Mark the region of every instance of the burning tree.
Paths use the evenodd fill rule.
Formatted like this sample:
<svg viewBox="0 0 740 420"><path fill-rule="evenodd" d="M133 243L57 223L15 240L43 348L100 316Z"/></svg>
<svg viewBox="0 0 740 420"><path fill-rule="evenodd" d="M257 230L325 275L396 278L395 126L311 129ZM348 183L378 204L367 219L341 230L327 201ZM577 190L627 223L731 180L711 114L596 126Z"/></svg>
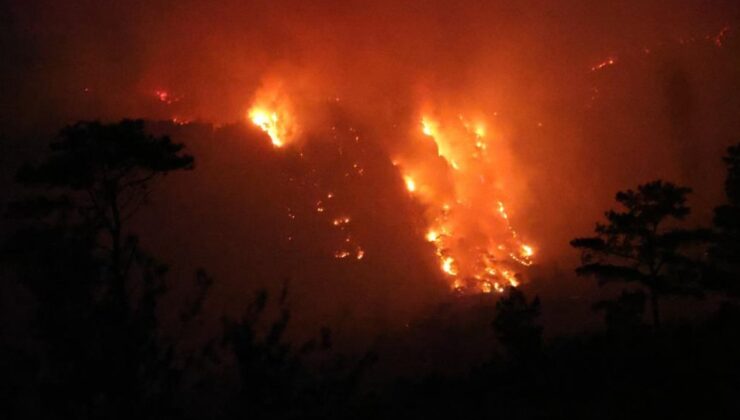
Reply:
<svg viewBox="0 0 740 420"><path fill-rule="evenodd" d="M672 221L682 221L691 213L685 197L691 192L689 188L658 180L642 185L635 190L619 191L615 199L624 207L623 211L611 210L605 213L608 224L597 223L594 237L578 238L571 241L572 246L582 251L582 265L576 269L578 275L596 277L601 285L614 281L637 283L648 292L654 328L660 327L659 302L661 297L672 294L698 294L694 261L682 252L682 246L696 239L697 233L665 226Z"/></svg>

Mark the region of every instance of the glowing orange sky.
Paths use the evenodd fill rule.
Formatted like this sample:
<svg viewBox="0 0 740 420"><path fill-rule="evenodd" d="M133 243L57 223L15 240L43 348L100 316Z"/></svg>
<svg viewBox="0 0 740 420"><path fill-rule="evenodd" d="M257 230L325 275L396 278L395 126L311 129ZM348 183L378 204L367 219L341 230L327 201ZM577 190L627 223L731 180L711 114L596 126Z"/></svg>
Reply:
<svg viewBox="0 0 740 420"><path fill-rule="evenodd" d="M494 195L476 202L501 202L521 239L535 248L537 264L566 267L577 258L566 242L588 230L611 204L614 191L659 177L693 185L696 218L707 220L711 206L721 197L721 153L740 133L740 4L732 1L634 1L599 4L586 0L490 2L429 1L421 2L374 1L159 1L119 2L69 1L9 2L3 6L8 23L0 60L3 149L0 154L4 168L11 168L7 151L34 150L17 132L32 138L76 119L136 117L221 124L244 123L250 107L261 88L277 81L292 101L292 109L282 112L300 119L296 136L316 148L324 147L308 137L328 130L339 113L377 147L376 165L396 160L400 165L375 172L387 175L363 190L376 201L407 203L402 175L413 178L417 198L392 222L426 220L402 242L435 253L426 238L430 204L421 199L430 184L449 192L458 184L472 185L472 177L462 182L438 167L461 165L442 142L425 142L420 119L426 115L448 129L463 130L459 115L485 130L486 151L495 162L484 173ZM202 178L218 184L223 197L253 199L243 180L262 174L236 165L256 165L249 152L270 160L272 149L243 150L233 145L232 175L209 173ZM361 169L321 163L333 172L356 174ZM346 229L361 225L363 210L357 206ZM363 242L363 263L371 260L373 247ZM228 251L213 252L214 260L240 247L235 238ZM229 271L236 277L239 259L235 256ZM200 154L221 153L220 149L199 149ZM478 200L469 190L454 192ZM345 249L357 257L355 243ZM207 159L198 167L209 168Z"/></svg>

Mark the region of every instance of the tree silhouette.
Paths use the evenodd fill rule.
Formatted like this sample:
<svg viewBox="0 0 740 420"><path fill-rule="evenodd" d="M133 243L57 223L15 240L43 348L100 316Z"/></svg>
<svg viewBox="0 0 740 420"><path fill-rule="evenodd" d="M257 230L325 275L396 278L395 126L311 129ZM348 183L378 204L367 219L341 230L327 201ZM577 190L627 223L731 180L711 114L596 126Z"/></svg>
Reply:
<svg viewBox="0 0 740 420"><path fill-rule="evenodd" d="M333 345L330 328L323 327L317 336L295 346L285 336L291 317L287 299L288 291L286 282L276 301L278 313L276 317L268 321L265 317L270 295L264 290L258 291L240 320L223 319L224 331L222 344L234 358L234 367L238 374L239 387L229 408L232 418L301 418L310 417L325 418L337 416L355 394L358 381L374 363L377 357L371 351L358 360L348 361L343 356L330 353Z"/></svg>
<svg viewBox="0 0 740 420"><path fill-rule="evenodd" d="M168 268L139 248L137 239L126 228L126 223L139 209L151 191L151 182L171 171L193 168L193 157L181 153L182 145L172 143L167 137L155 137L145 133L143 121L124 120L118 123L81 122L63 129L51 145L52 155L39 165L24 165L17 174L17 181L36 193L9 206L8 216L15 219L16 228L3 247L3 258L14 266L18 278L37 300L36 326L45 345L48 368L42 381L41 396L47 417L125 417L157 416L167 404L167 396L178 373L173 364L173 348L158 338L156 311L159 298L166 290L164 280Z"/></svg>
<svg viewBox="0 0 740 420"><path fill-rule="evenodd" d="M193 168L193 157L180 153L184 145L172 143L168 137L157 138L145 132L143 120L124 120L115 124L104 124L97 122L81 122L64 128L56 141L51 143L52 154L46 162L36 166L26 165L19 170L17 177L18 182L28 187L39 187L65 191L73 200L79 215L83 217L85 224L106 234L101 244L109 246L111 273L119 282L126 276L128 265L123 259L125 224L137 211L149 195L151 182L169 171Z"/></svg>
<svg viewBox="0 0 740 420"><path fill-rule="evenodd" d="M721 287L734 294L740 293L740 286L736 282L737 276L740 272L740 144L727 148L727 154L723 159L727 166L727 176L725 182L725 191L728 203L715 208L713 223L715 230L714 243L710 250L710 254L714 263L719 269L717 274L721 279Z"/></svg>
<svg viewBox="0 0 740 420"><path fill-rule="evenodd" d="M593 309L597 311L603 311L606 324L608 331L618 336L626 336L633 335L643 327L643 318L646 298L644 292L640 290L634 291L624 290L617 299L600 301L593 305Z"/></svg>
<svg viewBox="0 0 740 420"><path fill-rule="evenodd" d="M648 293L654 328L660 329L660 315L659 302L661 297L670 294L699 294L693 261L681 252L681 246L696 240L701 236L696 231L692 232L666 226L672 222L684 220L691 210L686 203L686 196L692 191L688 188L657 180L637 187L637 190L619 191L615 199L624 207L622 211L611 210L605 213L607 224L597 223L595 230L596 236L571 240L572 246L582 251L582 264L576 271L578 275L596 277L601 285L614 281L635 283L645 288Z"/></svg>
<svg viewBox="0 0 740 420"><path fill-rule="evenodd" d="M496 304L495 311L495 316L492 326L499 341L505 348L510 357L519 360L529 360L541 350L541 344L542 327L536 323L540 313L540 302L537 296L529 303L523 292L516 288L509 288Z"/></svg>

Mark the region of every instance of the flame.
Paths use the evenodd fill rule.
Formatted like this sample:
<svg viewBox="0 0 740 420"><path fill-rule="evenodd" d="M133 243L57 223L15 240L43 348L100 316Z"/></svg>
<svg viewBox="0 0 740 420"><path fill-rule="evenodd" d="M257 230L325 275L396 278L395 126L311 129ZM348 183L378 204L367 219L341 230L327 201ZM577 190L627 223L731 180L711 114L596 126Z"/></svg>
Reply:
<svg viewBox="0 0 740 420"><path fill-rule="evenodd" d="M487 294L492 292L493 290L493 286L490 282L486 281L485 281L481 283L481 292Z"/></svg>
<svg viewBox="0 0 740 420"><path fill-rule="evenodd" d="M596 71L601 70L609 66L616 64L616 58L614 57L609 57L603 61L591 67L591 71Z"/></svg>
<svg viewBox="0 0 740 420"><path fill-rule="evenodd" d="M158 89L153 92L155 96L160 102L170 105L181 100L183 96L179 96L175 97L169 91L162 89ZM89 92L89 89L85 88L85 92Z"/></svg>
<svg viewBox="0 0 740 420"><path fill-rule="evenodd" d="M523 242L511 223L511 217L503 201L494 198L501 197L500 184L495 177L495 160L491 150L497 139L491 136L490 129L483 118L469 119L457 112L452 118L430 112L421 114L420 123L421 142L432 140L436 147L436 155L446 165L446 169L433 166L436 159L419 155L418 151L408 156L395 156L392 163L402 171L402 178L406 188L418 200L426 206L427 227L424 238L432 247L438 259L441 272L450 279L451 288L462 293L470 292L485 293L502 292L506 286L517 287L520 283L516 267L530 266L535 252L532 246ZM450 183L438 173L446 170ZM419 191L419 184L424 185L423 193Z"/></svg>
<svg viewBox="0 0 740 420"><path fill-rule="evenodd" d="M499 149L500 134L479 115L469 119L458 112L451 116L443 113L424 112L411 136L419 141L418 150L408 150L392 159L393 166L400 172L403 184L412 199L424 204L425 232L423 237L436 257L440 272L449 282L452 289L459 293L485 293L502 292L507 286L516 287L521 283L517 269L532 265L535 252L534 247L524 242L512 225L512 217L504 204L501 175L496 168L497 158L505 152ZM275 148L281 148L293 142L296 137L296 125L290 101L275 87L258 92L248 112L249 121L267 134ZM334 188L318 193L314 208L319 217L343 235L340 244L327 250L335 259L360 261L365 258L366 252L352 234L352 218L336 207L343 201L335 198ZM344 176L363 176L364 170L356 161ZM360 138L354 133L355 142Z"/></svg>
<svg viewBox="0 0 740 420"><path fill-rule="evenodd" d="M296 136L295 122L291 110L291 102L289 101L279 85L272 84L268 84L258 91L252 105L247 113L248 120L268 135L274 147L279 148L284 146Z"/></svg>
<svg viewBox="0 0 740 420"><path fill-rule="evenodd" d="M503 219L508 220L508 215L506 212L504 204L500 201L497 204L497 210Z"/></svg>
<svg viewBox="0 0 740 420"><path fill-rule="evenodd" d="M162 102L168 102L169 98L169 94L167 91L161 90L155 90L155 92L154 92L158 99Z"/></svg>
<svg viewBox="0 0 740 420"><path fill-rule="evenodd" d="M478 125L475 129L474 131L477 137L481 138L485 137L486 133L486 131L485 126L481 125ZM478 145L478 143L475 144Z"/></svg>
<svg viewBox="0 0 740 420"><path fill-rule="evenodd" d="M281 147L284 145L284 141L280 137L278 127L279 119L277 113L256 107L249 111L249 118L253 124L257 126L270 136L272 143L275 147Z"/></svg>
<svg viewBox="0 0 740 420"><path fill-rule="evenodd" d="M348 251L344 250L339 250L335 252L334 257L338 259L343 259L349 256L350 254Z"/></svg>
<svg viewBox="0 0 740 420"><path fill-rule="evenodd" d="M528 258L533 256L534 255L534 251L532 247L528 245L525 244L521 246L521 253L523 257L527 257Z"/></svg>
<svg viewBox="0 0 740 420"><path fill-rule="evenodd" d="M724 26L717 35L712 38L712 39L714 43L717 47L721 47L724 45L724 41L726 37L730 31L730 26Z"/></svg>
<svg viewBox="0 0 740 420"><path fill-rule="evenodd" d="M451 257L444 257L442 261L442 263L441 267L444 272L452 276L454 276L458 274L458 270L455 266L455 260Z"/></svg>
<svg viewBox="0 0 740 420"><path fill-rule="evenodd" d="M432 242L436 242L439 238L439 233L433 230L430 230L426 235L426 237L427 241Z"/></svg>
<svg viewBox="0 0 740 420"><path fill-rule="evenodd" d="M341 217L333 220L332 223L334 226L338 226L345 225L349 223L351 219L348 217Z"/></svg>
<svg viewBox="0 0 740 420"><path fill-rule="evenodd" d="M511 273L513 272L507 270L503 270L501 273L502 277L507 280L510 286L513 287L517 287L519 286L519 282L516 277L515 273Z"/></svg>
<svg viewBox="0 0 740 420"><path fill-rule="evenodd" d="M444 158L453 169L459 170L460 168L455 150L454 145L449 137L441 135L439 122L433 119L429 116L423 116L421 120L423 134L433 139L437 146L437 152L440 157Z"/></svg>
<svg viewBox="0 0 740 420"><path fill-rule="evenodd" d="M409 176L404 176L404 180L406 187L409 192L415 192L417 187L415 182L414 179Z"/></svg>
<svg viewBox="0 0 740 420"><path fill-rule="evenodd" d="M431 137L435 137L436 133L437 123L433 121L427 117L423 117L421 122L422 128L422 133L427 136Z"/></svg>

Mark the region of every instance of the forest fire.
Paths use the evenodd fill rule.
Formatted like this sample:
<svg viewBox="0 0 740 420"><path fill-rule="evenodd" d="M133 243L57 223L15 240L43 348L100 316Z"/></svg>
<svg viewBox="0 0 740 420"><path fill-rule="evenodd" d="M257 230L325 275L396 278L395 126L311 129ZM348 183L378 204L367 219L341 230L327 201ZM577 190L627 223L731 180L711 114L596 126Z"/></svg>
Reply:
<svg viewBox="0 0 740 420"><path fill-rule="evenodd" d="M215 419L553 418L740 418L740 281L740 0L509 1L165 0L139 1L11 0L3 2L0 71L0 337L1 411L10 418Z"/></svg>
<svg viewBox="0 0 740 420"><path fill-rule="evenodd" d="M617 61L615 57L610 57L605 60L591 67L591 71L596 71L601 70L607 67L615 65Z"/></svg>
<svg viewBox="0 0 740 420"><path fill-rule="evenodd" d="M249 120L269 136L272 144L277 148L283 147L290 140L295 137L294 121L292 117L291 105L279 87L268 85L259 91L256 96L253 104L247 114Z"/></svg>
<svg viewBox="0 0 740 420"><path fill-rule="evenodd" d="M511 224L503 202L494 198L503 196L496 183L495 159L489 155L486 126L483 121L470 122L462 114L442 121L425 114L420 118L421 134L435 143L437 155L399 157L399 165L404 171L413 170L416 176L404 175L406 186L410 192L419 192L413 196L427 206L426 219L429 228L424 238L433 245L442 272L448 277L453 290L465 293L489 293L493 291L501 292L508 286L516 287L519 283L514 267L531 265L535 249L521 240ZM448 183L438 177L432 166L439 157L443 162L442 169L452 182ZM424 185L423 191L418 191L418 185Z"/></svg>
<svg viewBox="0 0 740 420"><path fill-rule="evenodd" d="M407 175L405 177L404 175L404 180L407 190L412 193L416 191L416 183L413 178Z"/></svg>
<svg viewBox="0 0 740 420"><path fill-rule="evenodd" d="M275 147L282 147L284 143L280 136L278 125L280 122L277 113L264 110L260 108L255 108L249 111L249 117L252 122L270 136L272 143Z"/></svg>
<svg viewBox="0 0 740 420"><path fill-rule="evenodd" d="M440 272L454 291L465 294L503 292L506 287L516 287L520 283L518 271L532 264L535 251L532 246L522 241L512 224L503 202L502 175L511 176L516 174L503 174L497 169L496 142L483 118L469 119L457 112L451 115L426 113L419 120L418 131L408 133L409 141L415 146L412 152L396 156L392 162L410 199L424 205L425 240L437 259ZM267 134L276 148L282 148L288 140L295 140L295 124L287 124L296 120L296 116L290 114L286 95L274 90L262 89L249 112L249 121ZM332 254L335 259L343 260L350 257L361 261L365 256L365 251L350 234L350 214L333 214L323 199L315 202L315 212L327 215L329 224L343 233L344 240ZM334 193L330 191L320 194L333 201ZM351 136L358 142L358 132L350 128ZM357 163L353 163L353 170L361 166ZM336 127L332 126L330 132L335 133Z"/></svg>

